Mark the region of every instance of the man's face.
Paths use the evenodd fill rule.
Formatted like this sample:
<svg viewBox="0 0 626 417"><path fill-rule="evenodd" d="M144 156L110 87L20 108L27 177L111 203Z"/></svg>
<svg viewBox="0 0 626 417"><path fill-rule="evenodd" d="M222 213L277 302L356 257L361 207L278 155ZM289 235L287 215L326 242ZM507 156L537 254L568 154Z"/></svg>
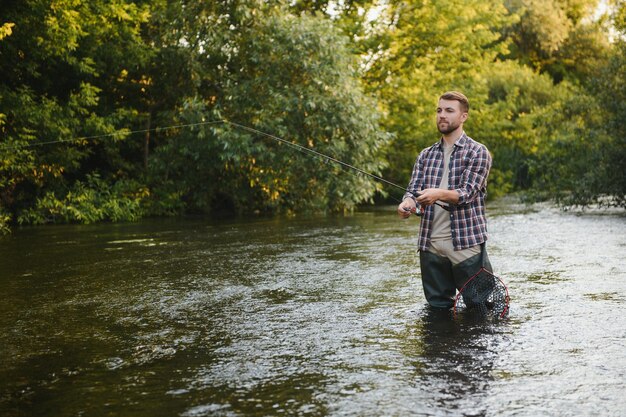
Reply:
<svg viewBox="0 0 626 417"><path fill-rule="evenodd" d="M454 100L449 100L441 99L438 104L437 111L437 126L439 131L443 134L448 134L458 129L467 118L468 114L461 110L461 102Z"/></svg>

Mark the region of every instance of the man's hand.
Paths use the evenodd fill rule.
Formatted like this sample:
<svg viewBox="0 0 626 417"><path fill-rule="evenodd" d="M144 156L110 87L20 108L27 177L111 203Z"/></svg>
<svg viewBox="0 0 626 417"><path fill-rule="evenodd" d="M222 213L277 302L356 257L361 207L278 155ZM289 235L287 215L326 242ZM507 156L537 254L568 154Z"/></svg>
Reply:
<svg viewBox="0 0 626 417"><path fill-rule="evenodd" d="M421 191L416 203L418 203L423 206L430 206L434 204L438 201L447 202L445 203L454 204L458 203L459 199L459 194L454 190L450 190L435 188L431 188Z"/></svg>
<svg viewBox="0 0 626 417"><path fill-rule="evenodd" d="M400 217L404 219L408 218L411 214L416 212L416 208L417 208L415 200L412 198L406 198L400 204L397 209L397 211Z"/></svg>
<svg viewBox="0 0 626 417"><path fill-rule="evenodd" d="M433 188L429 188L421 191L419 197L418 195L417 201L420 205L425 206L430 206L432 205L441 198L440 193L441 189Z"/></svg>

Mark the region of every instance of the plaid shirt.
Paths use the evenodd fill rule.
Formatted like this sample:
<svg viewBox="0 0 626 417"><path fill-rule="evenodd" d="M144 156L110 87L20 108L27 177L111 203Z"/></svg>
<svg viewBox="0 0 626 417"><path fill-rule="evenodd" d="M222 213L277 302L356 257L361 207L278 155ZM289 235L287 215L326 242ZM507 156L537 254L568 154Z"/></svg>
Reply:
<svg viewBox="0 0 626 417"><path fill-rule="evenodd" d="M460 199L456 205L450 205L451 234L455 250L465 249L482 243L487 240L487 231L484 200L486 195L487 179L492 163L492 158L486 147L470 138L464 132L455 144L450 160L448 189L457 191ZM419 155L414 166L412 175L404 198L416 197L420 191L430 188L439 188L443 171L443 149L441 140L435 144L423 150ZM419 240L418 245L420 250L426 250L430 242L434 211L434 206L427 206L425 210L421 223Z"/></svg>

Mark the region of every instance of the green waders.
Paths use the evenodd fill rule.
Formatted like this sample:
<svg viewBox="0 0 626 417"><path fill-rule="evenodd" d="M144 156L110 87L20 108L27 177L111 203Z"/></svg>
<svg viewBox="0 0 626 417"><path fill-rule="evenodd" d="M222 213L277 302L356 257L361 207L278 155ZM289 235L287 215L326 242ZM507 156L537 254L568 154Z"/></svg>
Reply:
<svg viewBox="0 0 626 417"><path fill-rule="evenodd" d="M427 300L430 305L437 308L451 308L454 304L457 289L461 289L468 279L474 275L484 266L487 270L492 271L491 265L487 255L485 245L481 244L481 253L471 257L455 265L447 258L435 254L427 251L420 251L420 264L423 288Z"/></svg>

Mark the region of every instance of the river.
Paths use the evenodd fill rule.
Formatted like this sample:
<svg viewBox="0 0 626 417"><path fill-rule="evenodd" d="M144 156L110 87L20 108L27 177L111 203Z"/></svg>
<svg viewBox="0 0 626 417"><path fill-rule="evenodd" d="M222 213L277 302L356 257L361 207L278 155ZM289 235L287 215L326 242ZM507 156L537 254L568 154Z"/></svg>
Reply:
<svg viewBox="0 0 626 417"><path fill-rule="evenodd" d="M339 216L307 216L218 220L200 219L151 220L128 224L70 225L16 229L12 235L0 238L0 415L5 416L328 416L622 416L626 414L626 261L626 217L623 212L566 212L547 206L523 206L502 200L488 204L490 239L487 246L496 273L508 286L512 301L509 318L497 321L479 321L453 317L427 309L422 291L416 250L417 218L400 220L390 206Z"/></svg>

